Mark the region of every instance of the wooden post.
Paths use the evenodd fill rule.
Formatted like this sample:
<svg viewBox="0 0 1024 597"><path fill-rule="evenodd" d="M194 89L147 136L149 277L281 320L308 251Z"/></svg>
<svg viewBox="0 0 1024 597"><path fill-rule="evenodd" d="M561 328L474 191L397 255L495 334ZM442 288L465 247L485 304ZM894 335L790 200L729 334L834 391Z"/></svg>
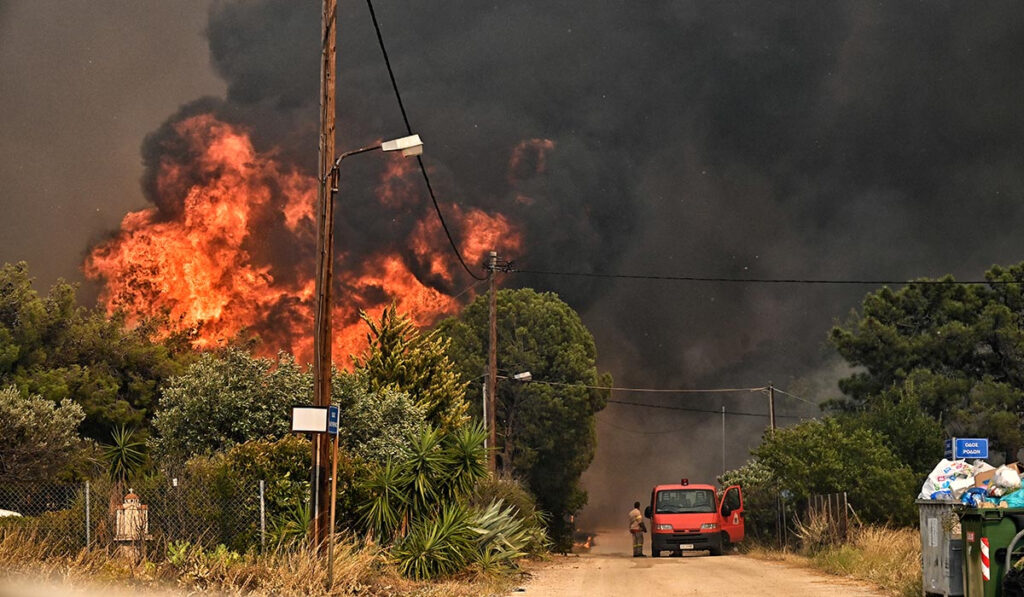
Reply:
<svg viewBox="0 0 1024 597"><path fill-rule="evenodd" d="M489 296L489 339L488 362L487 389L486 393L487 399L488 453L488 465L491 472L496 474L496 454L498 446L496 440L496 407L497 351L496 306L496 290L495 273L497 262L497 251L491 251L489 255L488 268Z"/></svg>
<svg viewBox="0 0 1024 597"><path fill-rule="evenodd" d="M328 590L333 589L334 565L335 530L336 510L336 484L339 434L334 434L331 483L330 500L329 546L328 559L328 582L327 586Z"/></svg>
<svg viewBox="0 0 1024 597"><path fill-rule="evenodd" d="M336 180L333 166L335 157L336 22L337 0L322 0L322 39L319 156L319 181L317 227L317 274L315 283L316 301L314 348L314 406L329 406L331 399L332 342L331 297L333 274L333 223L333 190ZM314 442L313 466L317 467L314 510L316 515L313 521L312 540L318 549L324 545L326 537L329 493L327 489L328 476L324 469L330 457L330 443Z"/></svg>

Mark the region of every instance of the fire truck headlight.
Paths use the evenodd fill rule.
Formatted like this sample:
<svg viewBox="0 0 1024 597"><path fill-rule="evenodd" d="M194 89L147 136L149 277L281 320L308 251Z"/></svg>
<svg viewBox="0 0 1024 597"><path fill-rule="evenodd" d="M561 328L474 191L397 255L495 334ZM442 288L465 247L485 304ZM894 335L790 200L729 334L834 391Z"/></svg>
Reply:
<svg viewBox="0 0 1024 597"><path fill-rule="evenodd" d="M701 526L701 530L711 530L716 529L719 527L718 523L703 523Z"/></svg>
<svg viewBox="0 0 1024 597"><path fill-rule="evenodd" d="M673 526L670 524L660 524L656 525L656 530L665 530L669 531L673 530Z"/></svg>

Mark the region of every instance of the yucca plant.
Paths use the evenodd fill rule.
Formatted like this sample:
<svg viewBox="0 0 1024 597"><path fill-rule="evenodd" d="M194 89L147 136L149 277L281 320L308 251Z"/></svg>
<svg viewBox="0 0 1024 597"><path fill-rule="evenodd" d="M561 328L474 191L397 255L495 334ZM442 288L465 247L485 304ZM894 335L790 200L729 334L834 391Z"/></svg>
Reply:
<svg viewBox="0 0 1024 597"><path fill-rule="evenodd" d="M368 497L359 507L360 524L383 543L391 542L408 512L409 500L408 491L411 483L411 479L405 466L395 463L388 458L384 465L374 468L370 476L361 484Z"/></svg>
<svg viewBox="0 0 1024 597"><path fill-rule="evenodd" d="M467 425L451 433L446 437L445 446L450 466L450 474L446 487L447 496L453 498L460 498L469 494L480 479L487 477L486 454L484 443L487 434L480 423L472 425Z"/></svg>
<svg viewBox="0 0 1024 597"><path fill-rule="evenodd" d="M137 439L135 430L122 426L112 431L113 444L103 445L102 452L111 479L122 483L140 471L145 463L146 459L145 444Z"/></svg>
<svg viewBox="0 0 1024 597"><path fill-rule="evenodd" d="M397 568L402 575L418 580L429 580L451 575L463 570L476 559L476 532L472 529L470 513L464 506L452 502L442 507L438 516L418 520L413 526L410 533L392 550L392 557Z"/></svg>
<svg viewBox="0 0 1024 597"><path fill-rule="evenodd" d="M435 429L428 429L412 440L411 447L411 454L404 467L408 471L409 485L407 492L413 518L438 510L437 506L445 501L440 499L447 481L450 477L451 463L450 454L442 448L442 431Z"/></svg>
<svg viewBox="0 0 1024 597"><path fill-rule="evenodd" d="M297 544L306 534L312 522L312 512L308 501L303 501L287 509L279 515L271 518L270 538L279 548Z"/></svg>

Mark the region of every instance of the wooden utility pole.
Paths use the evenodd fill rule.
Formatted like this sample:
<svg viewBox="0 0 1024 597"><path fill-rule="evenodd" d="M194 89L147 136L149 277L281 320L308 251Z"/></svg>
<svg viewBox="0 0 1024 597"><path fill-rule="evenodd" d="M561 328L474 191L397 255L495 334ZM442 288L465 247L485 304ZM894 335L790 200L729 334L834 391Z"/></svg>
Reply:
<svg viewBox="0 0 1024 597"><path fill-rule="evenodd" d="M336 26L337 0L322 0L322 39L319 156L319 181L317 227L317 261L314 354L314 405L327 407L331 401L332 342L331 294L333 279L333 223L333 192L336 182L334 166L335 152ZM312 541L317 548L324 546L328 535L330 494L327 464L330 460L330 441L315 441L312 459L314 472Z"/></svg>
<svg viewBox="0 0 1024 597"><path fill-rule="evenodd" d="M487 266L489 287L489 332L488 371L486 383L486 414L488 434L488 466L491 473L496 473L496 455L497 451L495 405L497 370L497 337L496 314L496 288L495 275L497 264L497 252L491 250Z"/></svg>
<svg viewBox="0 0 1024 597"><path fill-rule="evenodd" d="M776 428L775 405L775 392L773 384L770 382L768 388L769 404L770 427L772 435L774 435Z"/></svg>

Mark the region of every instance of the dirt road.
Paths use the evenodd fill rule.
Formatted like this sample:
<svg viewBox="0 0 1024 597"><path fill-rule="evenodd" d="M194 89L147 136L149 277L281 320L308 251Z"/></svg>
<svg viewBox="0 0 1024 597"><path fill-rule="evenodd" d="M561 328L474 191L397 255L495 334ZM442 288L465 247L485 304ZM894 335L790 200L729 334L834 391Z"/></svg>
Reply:
<svg viewBox="0 0 1024 597"><path fill-rule="evenodd" d="M647 597L660 597L680 595L718 597L729 595L806 597L842 596L847 597L878 597L886 594L854 582L777 562L770 562L736 554L714 557L698 554L682 557L632 558L629 534L621 532L598 534L591 552L578 556L558 557L534 571L534 577L513 595L565 597L580 596L596 597L632 595Z"/></svg>

